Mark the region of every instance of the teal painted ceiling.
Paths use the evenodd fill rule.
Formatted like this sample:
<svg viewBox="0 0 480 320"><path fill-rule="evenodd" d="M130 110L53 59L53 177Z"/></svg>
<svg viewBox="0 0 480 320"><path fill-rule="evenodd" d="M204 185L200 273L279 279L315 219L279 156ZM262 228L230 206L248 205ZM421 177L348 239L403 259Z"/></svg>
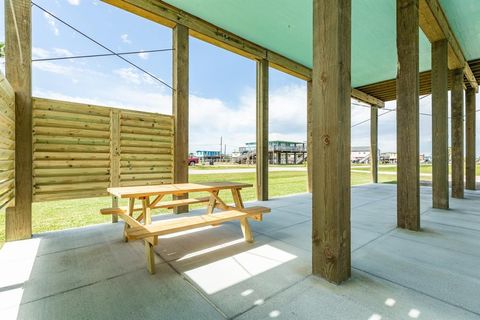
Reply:
<svg viewBox="0 0 480 320"><path fill-rule="evenodd" d="M222 28L307 66L312 67L312 0L164 0L168 3ZM356 87L396 78L396 43L395 0L352 0L352 86ZM452 27L455 32L468 60L480 58L480 0L440 0ZM420 29L420 71L430 70L430 43Z"/></svg>

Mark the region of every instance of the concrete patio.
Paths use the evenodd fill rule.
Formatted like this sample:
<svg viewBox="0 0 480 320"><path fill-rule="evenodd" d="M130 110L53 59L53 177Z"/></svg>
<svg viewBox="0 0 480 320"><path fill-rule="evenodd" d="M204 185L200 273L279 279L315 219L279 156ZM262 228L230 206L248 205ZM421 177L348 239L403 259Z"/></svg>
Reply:
<svg viewBox="0 0 480 320"><path fill-rule="evenodd" d="M480 192L466 191L466 200L451 199L451 209L447 211L431 209L431 188L421 188L422 216L422 233L396 229L396 185L366 185L352 188L352 278L338 287L311 275L311 200L309 194L277 198L261 204L272 208L272 213L265 216L264 222L251 222L255 235L255 244L244 243L238 222L160 238L156 247L157 273L151 276L145 268L144 247L141 241L126 243L122 242L123 223L108 224L36 235L33 239L7 243L0 252L0 314L2 319L141 319L368 319L480 319Z"/></svg>

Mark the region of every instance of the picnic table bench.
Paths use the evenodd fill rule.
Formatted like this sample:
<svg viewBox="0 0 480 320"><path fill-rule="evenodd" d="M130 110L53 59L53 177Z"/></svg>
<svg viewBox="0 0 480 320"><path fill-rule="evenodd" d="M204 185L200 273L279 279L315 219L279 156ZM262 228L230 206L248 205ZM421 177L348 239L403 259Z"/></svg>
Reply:
<svg viewBox="0 0 480 320"><path fill-rule="evenodd" d="M210 182L199 184L191 183L128 187L115 187L106 189L115 197L128 199L128 206L121 208L107 208L100 210L101 214L108 215L115 214L125 221L124 236L124 241L143 239L145 243L145 251L148 271L153 274L155 269L153 246L157 244L159 236L212 225L218 225L225 222L239 220L243 235L246 242L254 242L248 219L261 221L264 213L270 212L270 208L259 206L244 208L240 190L253 185L233 182ZM151 210L159 208L169 208L207 202L207 214L175 218L152 223ZM167 195L180 196L196 192L208 192L210 196L204 197L162 201ZM229 205L223 201L219 194L221 190L230 190L234 201L234 206ZM142 204L138 207L134 206L136 201ZM215 207L224 211L214 212ZM138 212L137 218L133 215Z"/></svg>

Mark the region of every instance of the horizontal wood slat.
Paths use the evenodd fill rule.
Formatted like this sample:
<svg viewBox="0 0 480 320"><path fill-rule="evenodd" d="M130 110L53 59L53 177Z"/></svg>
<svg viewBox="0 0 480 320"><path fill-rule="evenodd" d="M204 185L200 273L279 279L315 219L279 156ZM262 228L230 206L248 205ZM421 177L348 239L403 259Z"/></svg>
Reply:
<svg viewBox="0 0 480 320"><path fill-rule="evenodd" d="M0 73L0 209L8 205L14 198L14 194L15 182L14 184L15 173L14 169L15 165L15 94L11 86L2 73Z"/></svg>
<svg viewBox="0 0 480 320"><path fill-rule="evenodd" d="M34 201L44 201L93 197L107 195L106 188L113 186L132 186L171 183L173 175L173 149L172 145L174 132L172 116L141 112L69 102L36 98L33 101L33 156L34 162L33 171L34 185L33 189ZM9 140L3 146L0 142L0 170L5 167L5 172L10 172L9 164L1 162L11 156L8 151ZM0 120L0 128L9 128L7 123ZM10 174L5 174L6 179L10 178Z"/></svg>

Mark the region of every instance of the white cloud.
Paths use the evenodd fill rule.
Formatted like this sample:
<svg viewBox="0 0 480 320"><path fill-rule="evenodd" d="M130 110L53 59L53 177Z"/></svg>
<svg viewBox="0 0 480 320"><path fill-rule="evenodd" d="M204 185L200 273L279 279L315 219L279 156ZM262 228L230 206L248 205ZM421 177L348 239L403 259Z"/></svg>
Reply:
<svg viewBox="0 0 480 320"><path fill-rule="evenodd" d="M51 16L48 13L44 12L44 17L49 25L51 26L53 33L57 36L58 36L60 32L56 24L56 20Z"/></svg>
<svg viewBox="0 0 480 320"><path fill-rule="evenodd" d="M75 69L72 67L62 65L47 61L40 61L33 64L33 68L39 70L50 73L61 75L72 75L75 73Z"/></svg>
<svg viewBox="0 0 480 320"><path fill-rule="evenodd" d="M142 52L137 55L142 59L147 60L149 57L149 53L145 52Z"/></svg>
<svg viewBox="0 0 480 320"><path fill-rule="evenodd" d="M32 50L32 58L35 59L44 59L50 57L50 53L48 50L41 48L37 47L33 47Z"/></svg>
<svg viewBox="0 0 480 320"><path fill-rule="evenodd" d="M57 56L66 57L74 56L73 55L73 53L67 49L61 48L54 48L53 51Z"/></svg>
<svg viewBox="0 0 480 320"><path fill-rule="evenodd" d="M114 70L113 73L119 76L128 83L130 83L138 85L143 84L147 84L151 85L158 84L158 81L147 74L144 73L132 67L125 67L127 68L122 68Z"/></svg>
<svg viewBox="0 0 480 320"><path fill-rule="evenodd" d="M122 34L120 37L123 43L130 44L133 42L129 39L129 35L127 34Z"/></svg>
<svg viewBox="0 0 480 320"><path fill-rule="evenodd" d="M74 5L72 6L76 6L80 5L80 0L68 0L69 4Z"/></svg>

